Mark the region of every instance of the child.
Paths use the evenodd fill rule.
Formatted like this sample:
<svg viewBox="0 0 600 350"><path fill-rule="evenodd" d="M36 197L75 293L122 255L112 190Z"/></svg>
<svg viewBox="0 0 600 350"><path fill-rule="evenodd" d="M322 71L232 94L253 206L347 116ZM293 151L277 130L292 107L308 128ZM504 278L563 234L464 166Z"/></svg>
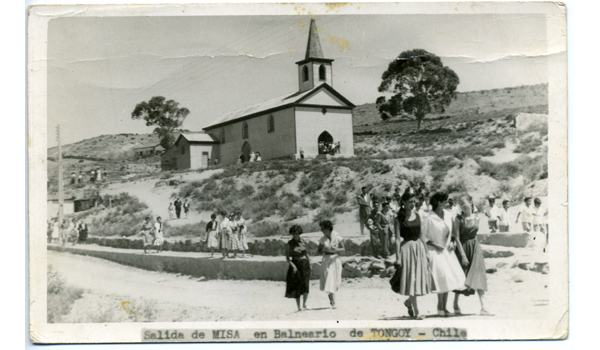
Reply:
<svg viewBox="0 0 600 350"><path fill-rule="evenodd" d="M495 204L495 198L490 198L488 199L489 205L489 207L485 214L488 218L488 223L491 233L495 233L498 229L499 210Z"/></svg>
<svg viewBox="0 0 600 350"><path fill-rule="evenodd" d="M155 238L153 244L156 248L157 253L160 253L162 250L162 246L164 242L163 233L163 225L161 217L157 217L155 225L154 224L155 230Z"/></svg>
<svg viewBox="0 0 600 350"><path fill-rule="evenodd" d="M509 210L509 201L505 199L502 203L502 207L499 211L499 232L507 232L509 231L509 227L510 217L508 210Z"/></svg>

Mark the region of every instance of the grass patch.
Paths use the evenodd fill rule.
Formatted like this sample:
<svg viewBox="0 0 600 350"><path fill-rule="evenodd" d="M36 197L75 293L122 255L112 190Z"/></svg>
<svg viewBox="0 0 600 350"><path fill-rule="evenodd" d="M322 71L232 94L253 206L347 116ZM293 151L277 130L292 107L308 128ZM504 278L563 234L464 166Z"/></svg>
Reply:
<svg viewBox="0 0 600 350"><path fill-rule="evenodd" d="M80 288L75 288L67 285L63 277L57 271L53 269L52 265L48 264L47 273L47 323L60 323L62 316L67 315L71 310L75 301L83 296L84 290Z"/></svg>

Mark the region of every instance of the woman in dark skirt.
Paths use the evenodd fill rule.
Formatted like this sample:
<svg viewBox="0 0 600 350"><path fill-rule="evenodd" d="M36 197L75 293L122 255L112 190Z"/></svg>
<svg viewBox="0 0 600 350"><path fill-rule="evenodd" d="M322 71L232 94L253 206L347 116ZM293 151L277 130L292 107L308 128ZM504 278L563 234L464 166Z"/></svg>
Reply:
<svg viewBox="0 0 600 350"><path fill-rule="evenodd" d="M422 240L421 229L421 220L416 207L418 200L417 196L405 191L401 198L401 207L395 222L396 250L396 265L399 275L396 286L397 293L408 297L404 304L407 308L410 317L420 320L424 319L419 313L417 302L417 297L431 293L431 277L428 264L427 249L425 244Z"/></svg>
<svg viewBox="0 0 600 350"><path fill-rule="evenodd" d="M458 229L457 236L459 240L456 251L460 262L463 256L468 260L468 264L463 264L463 269L465 273L466 277L465 285L468 289L461 291L455 291L454 308L456 314L461 314L458 302L459 294L471 295L477 292L480 302L481 308L480 315L489 315L489 312L484 308L483 299L484 294L487 289L486 270L483 253L483 251L477 240L477 236L479 225L479 219L474 213L472 200L469 195L465 195L460 198L459 204L461 209L461 214L457 215Z"/></svg>
<svg viewBox="0 0 600 350"><path fill-rule="evenodd" d="M293 237L288 243L286 247L286 259L289 265L286 281L286 289L285 298L295 298L297 303L298 311L302 311L302 308L307 309L306 303L309 291L310 279L311 273L309 256L306 242L299 237L303 231L299 225L295 225L290 228L289 232ZM301 308L300 297L303 297L303 303Z"/></svg>

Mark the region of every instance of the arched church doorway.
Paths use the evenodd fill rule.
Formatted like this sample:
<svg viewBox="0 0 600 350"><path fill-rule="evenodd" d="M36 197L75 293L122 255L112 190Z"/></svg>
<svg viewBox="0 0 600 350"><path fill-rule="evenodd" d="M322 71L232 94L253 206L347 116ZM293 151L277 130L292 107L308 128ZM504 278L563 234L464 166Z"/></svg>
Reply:
<svg viewBox="0 0 600 350"><path fill-rule="evenodd" d="M330 133L329 134L326 130L319 135L318 140L318 146L319 154L334 154L334 140Z"/></svg>
<svg viewBox="0 0 600 350"><path fill-rule="evenodd" d="M243 156L242 162L248 162L250 158L251 148L250 144L247 142L245 142L242 147L241 152Z"/></svg>

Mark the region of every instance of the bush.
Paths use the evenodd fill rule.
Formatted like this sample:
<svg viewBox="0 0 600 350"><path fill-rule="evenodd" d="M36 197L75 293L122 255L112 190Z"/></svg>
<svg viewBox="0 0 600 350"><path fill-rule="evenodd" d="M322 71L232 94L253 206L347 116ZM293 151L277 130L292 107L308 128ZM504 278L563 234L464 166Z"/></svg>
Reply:
<svg viewBox="0 0 600 350"><path fill-rule="evenodd" d="M47 271L47 323L57 323L61 321L61 317L68 314L71 310L75 301L83 296L84 290L80 288L76 288L67 286L65 280L58 272L53 269L52 265L48 264Z"/></svg>
<svg viewBox="0 0 600 350"><path fill-rule="evenodd" d="M299 205L292 205L284 214L284 219L285 221L289 221L294 220L303 216L304 216L304 209Z"/></svg>
<svg viewBox="0 0 600 350"><path fill-rule="evenodd" d="M392 167L388 164L381 162L377 162L373 164L371 168L371 172L374 173L384 174L388 173L392 171Z"/></svg>
<svg viewBox="0 0 600 350"><path fill-rule="evenodd" d="M430 161L430 170L433 172L446 172L456 166L461 164L461 162L456 159L457 158L451 157L437 156Z"/></svg>
<svg viewBox="0 0 600 350"><path fill-rule="evenodd" d="M422 170L425 165L424 163L416 159L412 159L408 161L403 163L403 166L411 170Z"/></svg>
<svg viewBox="0 0 600 350"><path fill-rule="evenodd" d="M531 153L537 151L542 144L542 142L539 138L531 136L520 141L520 142L514 150L515 153L521 153L526 154Z"/></svg>
<svg viewBox="0 0 600 350"><path fill-rule="evenodd" d="M170 226L168 222L164 224L163 229L165 238L166 237L182 236L187 237L199 237L205 233L207 222L203 221L199 221L201 222L190 224L181 225L175 226Z"/></svg>
<svg viewBox="0 0 600 350"><path fill-rule="evenodd" d="M173 177L172 173L169 171L167 171L163 173L160 177L160 179L169 179Z"/></svg>
<svg viewBox="0 0 600 350"><path fill-rule="evenodd" d="M318 223L324 220L329 220L333 222L334 224L335 209L330 205L325 205L327 206L322 206L313 217L313 221L314 223Z"/></svg>

